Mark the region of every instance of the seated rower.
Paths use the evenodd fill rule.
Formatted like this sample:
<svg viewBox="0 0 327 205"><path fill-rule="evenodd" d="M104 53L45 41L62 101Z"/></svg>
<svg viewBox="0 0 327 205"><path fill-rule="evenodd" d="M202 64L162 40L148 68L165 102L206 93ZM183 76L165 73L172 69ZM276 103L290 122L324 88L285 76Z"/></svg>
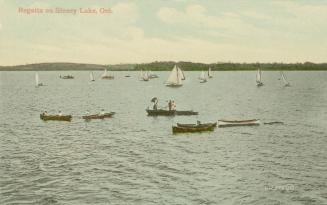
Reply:
<svg viewBox="0 0 327 205"><path fill-rule="evenodd" d="M62 116L62 113L59 109L58 115L61 116Z"/></svg>
<svg viewBox="0 0 327 205"><path fill-rule="evenodd" d="M104 109L101 109L100 115L104 115L105 114Z"/></svg>

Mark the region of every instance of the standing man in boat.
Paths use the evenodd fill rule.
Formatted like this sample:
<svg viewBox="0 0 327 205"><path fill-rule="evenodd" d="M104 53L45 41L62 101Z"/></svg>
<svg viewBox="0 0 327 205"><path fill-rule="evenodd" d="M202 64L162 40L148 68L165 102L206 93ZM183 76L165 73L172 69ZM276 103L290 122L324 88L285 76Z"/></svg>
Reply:
<svg viewBox="0 0 327 205"><path fill-rule="evenodd" d="M172 101L170 100L169 99L168 106L169 111L173 110L172 109Z"/></svg>
<svg viewBox="0 0 327 205"><path fill-rule="evenodd" d="M172 101L171 107L173 107L170 109L175 110L176 110L176 105L175 101Z"/></svg>
<svg viewBox="0 0 327 205"><path fill-rule="evenodd" d="M155 97L151 99L151 103L152 101L154 103L153 108L153 110L157 110L157 107L158 101L157 97Z"/></svg>

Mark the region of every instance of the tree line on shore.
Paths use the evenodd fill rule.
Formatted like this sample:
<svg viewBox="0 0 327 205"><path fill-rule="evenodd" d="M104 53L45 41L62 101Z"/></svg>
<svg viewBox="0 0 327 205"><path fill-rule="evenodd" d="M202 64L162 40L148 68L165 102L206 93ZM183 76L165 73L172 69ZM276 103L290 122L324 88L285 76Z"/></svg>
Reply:
<svg viewBox="0 0 327 205"><path fill-rule="evenodd" d="M106 69L109 70L124 71L141 70L164 71L168 71L172 69L174 65L177 65L183 69L183 70L190 71L206 70L210 67L213 71L238 71L255 70L259 68L263 70L327 70L327 63L322 63L318 64L310 62L298 63L241 63L225 62L209 63L211 64L188 62L182 61L178 62L168 61L159 62L159 61L149 63L133 64L123 64L109 65L93 64L71 63L41 63L21 65L11 66L0 66L0 70L5 71L31 71L38 70L42 71L51 70L102 70Z"/></svg>

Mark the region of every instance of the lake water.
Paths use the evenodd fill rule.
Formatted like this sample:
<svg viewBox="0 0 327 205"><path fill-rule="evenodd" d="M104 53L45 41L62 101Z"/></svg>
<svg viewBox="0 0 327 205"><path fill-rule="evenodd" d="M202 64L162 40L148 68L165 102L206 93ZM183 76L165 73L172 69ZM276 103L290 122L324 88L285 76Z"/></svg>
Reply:
<svg viewBox="0 0 327 205"><path fill-rule="evenodd" d="M137 80L138 72L130 72L131 78L124 77L128 72L114 72L115 80L99 80L100 71L94 73L97 81L90 83L88 71L43 72L39 71L40 81L47 85L35 89L34 82L35 72L0 72L1 105L0 116L0 204L252 204L327 204L327 72L285 72L292 86L284 88L279 78L279 72L263 72L263 80L265 86L258 88L255 84L256 71L238 72L214 72L214 77L204 84L198 82L199 72L185 72L186 80L181 88L170 88L163 85L169 72L157 72L160 78L145 82ZM219 119L253 119L258 118L262 122L281 121L285 124L263 125L252 127L218 128L213 132L173 135L171 127L174 123L213 122ZM178 110L192 109L199 112L199 116L155 117L146 116L145 108L151 104L150 99L155 96L159 98L159 106L167 106L166 100L172 99L176 101ZM73 115L73 122L43 122L38 115L45 110L55 114L60 110L64 113ZM80 118L87 110L91 113L98 113L102 109L117 112L113 119L85 121ZM71 74L75 76L74 80L59 79L59 75Z"/></svg>

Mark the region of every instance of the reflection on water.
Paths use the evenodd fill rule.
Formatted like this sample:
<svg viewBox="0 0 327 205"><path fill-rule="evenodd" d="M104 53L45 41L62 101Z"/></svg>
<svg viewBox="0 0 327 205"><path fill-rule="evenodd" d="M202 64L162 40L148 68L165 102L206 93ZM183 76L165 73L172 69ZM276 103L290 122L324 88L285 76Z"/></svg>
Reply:
<svg viewBox="0 0 327 205"><path fill-rule="evenodd" d="M144 82L137 79L138 73L133 73L130 78L125 78L126 72L115 72L115 80L98 80L103 71L94 72L96 82L89 82L89 71L61 72L61 74L74 74L75 80L59 80L59 72L39 72L40 81L48 86L34 88L34 72L0 72L1 105L0 138L0 204L54 204L244 204L327 204L326 182L327 155L326 151L327 139L326 82L327 72L286 72L292 87L285 88L279 80L279 72L263 72L264 87L257 88L255 84L255 71L247 72L215 72L214 77L204 84L198 82L198 72L186 72L187 78L183 87L175 89L164 86L164 82L168 76L168 72L158 72L160 78ZM257 127L218 128L211 133L172 135L171 126L177 122L188 123L212 121L219 119L251 119L257 118L264 122L281 121L285 124L262 125ZM145 108L150 105L150 99L155 96L159 98L159 105L166 106L169 99L175 99L178 109L192 109L201 113L197 116L157 117L146 117ZM39 119L39 114L45 110L51 113L62 112L73 115L73 122L44 122ZM102 109L117 112L113 119L95 120L87 123L80 118L85 111L98 112Z"/></svg>

